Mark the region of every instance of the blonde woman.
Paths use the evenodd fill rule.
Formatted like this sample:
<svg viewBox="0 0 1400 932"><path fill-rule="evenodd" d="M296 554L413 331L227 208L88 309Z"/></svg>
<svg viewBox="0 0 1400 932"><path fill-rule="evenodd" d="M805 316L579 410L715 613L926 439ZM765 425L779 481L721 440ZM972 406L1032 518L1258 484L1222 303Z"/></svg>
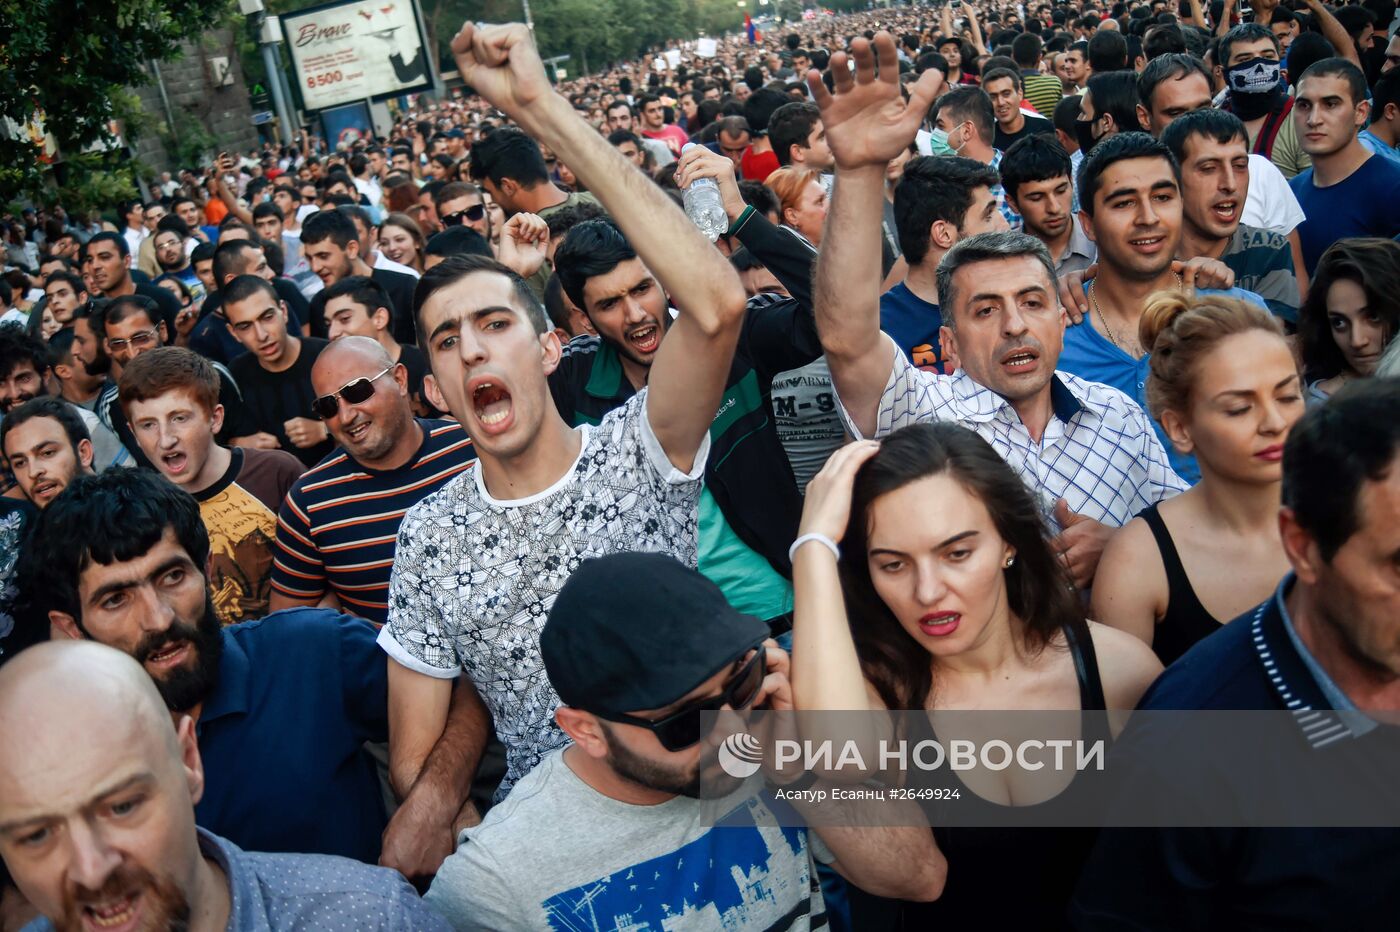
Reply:
<svg viewBox="0 0 1400 932"><path fill-rule="evenodd" d="M770 174L765 183L779 199L782 224L815 248L819 248L828 205L827 193L818 173L809 169L789 166L777 170Z"/></svg>
<svg viewBox="0 0 1400 932"><path fill-rule="evenodd" d="M1161 292L1149 297L1138 328L1142 346L1151 353L1146 392L1149 409L1179 452L1195 455L1202 480L1186 492L1145 510L1111 539L1100 563L1093 589L1093 618L1142 638L1167 665L1222 625L1266 599L1289 569L1278 528L1284 442L1304 411L1304 385L1278 319L1251 303L1216 295L1189 297L1179 292Z"/></svg>

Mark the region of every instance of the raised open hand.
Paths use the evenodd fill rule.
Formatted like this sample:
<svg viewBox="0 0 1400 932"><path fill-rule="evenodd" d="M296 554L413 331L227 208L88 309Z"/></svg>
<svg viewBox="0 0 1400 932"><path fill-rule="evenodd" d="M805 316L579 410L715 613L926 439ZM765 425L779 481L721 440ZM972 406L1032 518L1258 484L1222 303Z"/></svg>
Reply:
<svg viewBox="0 0 1400 932"><path fill-rule="evenodd" d="M883 166L902 152L913 140L933 101L942 74L929 68L910 89L910 99L906 104L900 92L898 62L895 43L890 34L882 31L871 41L859 37L852 43L850 56L843 52L832 54L830 64L835 91L830 93L815 70L807 74L808 86L821 112L827 138L838 168L847 170L872 165ZM855 61L854 73L847 65L850 59Z"/></svg>
<svg viewBox="0 0 1400 932"><path fill-rule="evenodd" d="M527 108L540 101L553 91L528 28L518 23L482 27L468 21L451 41L451 48L464 82L499 110L519 121Z"/></svg>

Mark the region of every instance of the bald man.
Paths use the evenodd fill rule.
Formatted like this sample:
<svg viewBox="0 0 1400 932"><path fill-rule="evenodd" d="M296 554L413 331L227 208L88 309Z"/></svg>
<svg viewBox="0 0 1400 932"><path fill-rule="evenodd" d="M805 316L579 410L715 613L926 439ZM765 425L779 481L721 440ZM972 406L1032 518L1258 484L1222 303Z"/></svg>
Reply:
<svg viewBox="0 0 1400 932"><path fill-rule="evenodd" d="M381 343L364 336L342 336L324 348L311 370L314 406L338 446L320 463L306 472L290 490L279 516L271 599L272 609L336 602L342 609L382 625L387 619L387 594L397 532L405 511L472 465L475 459L470 439L456 422L413 417L408 374L402 362L395 363ZM431 374L424 379L425 394L440 408L444 404Z"/></svg>
<svg viewBox="0 0 1400 932"><path fill-rule="evenodd" d="M43 917L26 929L259 930L405 929L443 931L448 924L421 901L399 874L342 858L289 854L252 854L196 825L195 806L205 789L205 773L192 716L170 717L151 678L128 655L94 643L52 642L25 650L0 671L0 747L25 750L0 756L0 852L20 892Z"/></svg>
<svg viewBox="0 0 1400 932"><path fill-rule="evenodd" d="M60 638L97 641L128 654L144 667L171 712L192 719L207 772L197 814L200 825L250 850L338 854L371 863L378 861L387 817L375 765L363 745L387 741L387 664L368 622L322 609L299 609L256 621L221 627L204 569L211 561L210 539L196 501L186 492L149 470L111 470L72 482L36 522L21 559L20 587Z"/></svg>
<svg viewBox="0 0 1400 932"><path fill-rule="evenodd" d="M328 337L332 342L347 336L356 335L369 338L379 343L394 363L402 363L407 371L409 391L415 414L440 417L440 412L423 398L423 381L427 373L427 363L422 351L415 346L398 343L392 335L393 305L387 293L379 283L366 276L350 276L325 289L322 299L328 327Z"/></svg>

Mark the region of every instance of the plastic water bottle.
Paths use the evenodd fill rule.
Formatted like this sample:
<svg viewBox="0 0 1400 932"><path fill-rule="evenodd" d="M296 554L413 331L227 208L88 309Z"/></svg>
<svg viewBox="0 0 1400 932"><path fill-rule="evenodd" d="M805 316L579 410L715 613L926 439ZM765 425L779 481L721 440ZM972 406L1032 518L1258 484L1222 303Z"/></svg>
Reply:
<svg viewBox="0 0 1400 932"><path fill-rule="evenodd" d="M709 178L700 178L695 180L683 191L683 200L685 213L696 226L712 243L728 230L728 218L723 206L722 198L716 180ZM689 143L683 148L682 153L696 144Z"/></svg>

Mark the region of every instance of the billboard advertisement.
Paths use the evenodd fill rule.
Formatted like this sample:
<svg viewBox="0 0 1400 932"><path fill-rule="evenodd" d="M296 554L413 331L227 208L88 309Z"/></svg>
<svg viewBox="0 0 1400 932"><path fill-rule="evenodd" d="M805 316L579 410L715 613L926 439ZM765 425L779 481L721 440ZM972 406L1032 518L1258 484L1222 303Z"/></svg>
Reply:
<svg viewBox="0 0 1400 932"><path fill-rule="evenodd" d="M412 0L348 0L304 9L282 15L281 25L292 64L293 79L299 88L306 110L320 110L366 99L391 97L432 87L432 54L417 6Z"/></svg>

